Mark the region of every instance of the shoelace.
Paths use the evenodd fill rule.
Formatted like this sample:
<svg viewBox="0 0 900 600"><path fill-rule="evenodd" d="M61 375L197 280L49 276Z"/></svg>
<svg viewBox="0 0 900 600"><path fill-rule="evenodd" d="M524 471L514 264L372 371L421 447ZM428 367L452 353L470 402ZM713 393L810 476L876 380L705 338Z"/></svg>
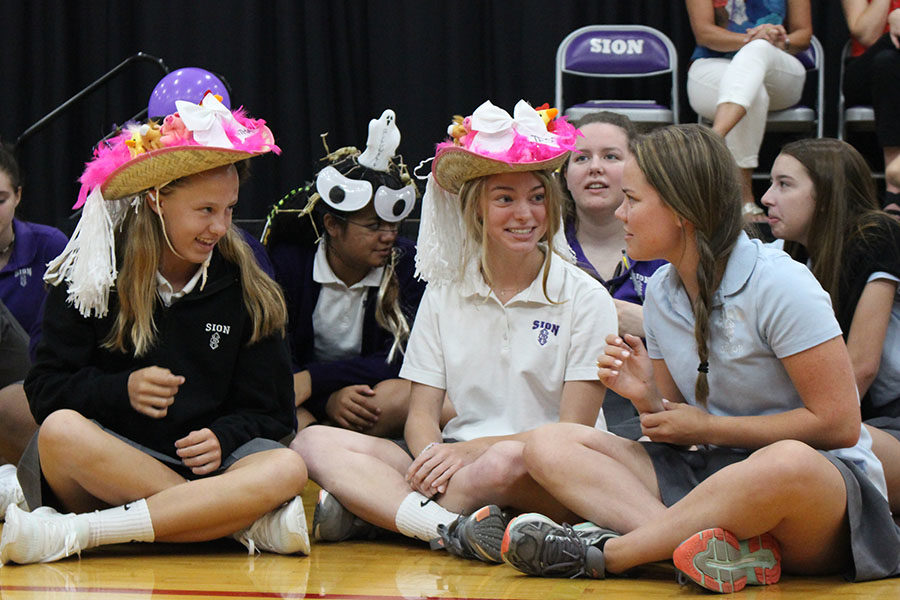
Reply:
<svg viewBox="0 0 900 600"><path fill-rule="evenodd" d="M577 570L567 576L574 578L586 574L585 564L587 544L575 531L571 525L565 523L561 524L562 534L551 533L546 536L542 551L541 562L541 575L545 576L560 573L568 573L571 568L578 566Z"/></svg>

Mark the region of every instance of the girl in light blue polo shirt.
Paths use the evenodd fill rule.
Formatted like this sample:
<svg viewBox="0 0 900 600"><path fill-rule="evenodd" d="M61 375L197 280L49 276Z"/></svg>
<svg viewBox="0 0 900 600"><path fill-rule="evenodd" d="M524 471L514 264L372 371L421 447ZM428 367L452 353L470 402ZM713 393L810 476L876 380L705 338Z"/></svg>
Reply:
<svg viewBox="0 0 900 600"><path fill-rule="evenodd" d="M636 404L648 443L631 442L569 424L549 425L533 435L524 452L530 475L572 511L603 527L567 528L539 514L522 515L509 524L503 542L503 560L525 572L539 575L600 577L671 557L683 575L712 591L727 592L778 581L781 571L803 574L844 573L855 581L900 574L900 530L891 518L881 466L871 451L871 438L862 426L851 363L828 297L808 270L782 252L749 239L741 230L740 185L736 166L721 138L703 127L691 125L663 128L636 140L622 180L627 198L616 215L624 221L628 254L638 260L662 258L670 262L651 278L644 310L647 349L635 336L612 336L598 363L601 381Z"/></svg>

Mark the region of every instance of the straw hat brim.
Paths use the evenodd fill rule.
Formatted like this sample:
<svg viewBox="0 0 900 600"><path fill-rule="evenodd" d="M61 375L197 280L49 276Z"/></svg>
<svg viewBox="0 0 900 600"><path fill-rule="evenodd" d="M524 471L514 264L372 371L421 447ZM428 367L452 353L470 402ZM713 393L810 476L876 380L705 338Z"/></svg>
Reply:
<svg viewBox="0 0 900 600"><path fill-rule="evenodd" d="M197 146L174 146L144 153L121 165L109 176L101 187L104 199L113 200L133 196L145 190L191 175L243 160L258 154L232 149Z"/></svg>
<svg viewBox="0 0 900 600"><path fill-rule="evenodd" d="M435 179L442 188L457 195L464 182L485 176L511 172L522 172L544 170L554 171L563 165L569 154L569 150L562 150L558 156L540 161L511 163L496 159L483 156L461 147L445 147L437 152L433 166L433 171Z"/></svg>

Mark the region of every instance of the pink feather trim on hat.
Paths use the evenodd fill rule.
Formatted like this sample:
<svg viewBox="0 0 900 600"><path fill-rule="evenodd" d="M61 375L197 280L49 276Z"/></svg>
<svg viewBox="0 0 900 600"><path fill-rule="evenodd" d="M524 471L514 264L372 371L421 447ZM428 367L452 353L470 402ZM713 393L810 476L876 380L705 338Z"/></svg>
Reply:
<svg viewBox="0 0 900 600"><path fill-rule="evenodd" d="M141 154L164 148L181 147L208 147L196 141L192 132L185 127L177 112L166 117L162 125L157 130L160 134L155 148L135 150L125 142L141 138L142 124L133 122L125 125L121 133L106 141L100 143L94 151L94 158L86 164L85 170L79 179L81 186L74 211L82 206L91 190L104 184L110 176L121 167ZM271 151L278 155L282 151L274 142L274 137L265 120L249 118L242 107L231 113L240 128L229 122L223 122L223 129L232 145L231 149L256 154Z"/></svg>

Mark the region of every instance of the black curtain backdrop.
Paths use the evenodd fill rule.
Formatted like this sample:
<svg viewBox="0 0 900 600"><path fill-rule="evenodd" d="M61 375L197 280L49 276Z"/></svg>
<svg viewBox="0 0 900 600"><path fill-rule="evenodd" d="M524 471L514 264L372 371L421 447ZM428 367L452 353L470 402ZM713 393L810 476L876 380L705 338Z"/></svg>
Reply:
<svg viewBox="0 0 900 600"><path fill-rule="evenodd" d="M141 51L162 58L171 70L192 65L218 73L230 83L232 106L244 105L251 115L267 119L284 154L253 160L253 175L243 188L237 219L261 219L272 202L313 175L323 150L319 135L327 131L329 147L364 144L368 120L393 107L403 136L400 151L411 166L433 154L434 144L443 138L452 114L468 114L487 98L509 111L520 97L536 104L553 101L556 45L571 31L586 24L644 24L660 29L672 38L680 54L682 122L695 121L684 92L684 81L693 42L686 11L681 0L451 0L226 0L210 1L156 0L130 1L0 0L0 138L13 143L29 126L129 56ZM95 142L143 108L162 72L151 63L139 62L20 145L19 156L26 174L26 191L18 212L21 217L71 230L77 178ZM848 33L837 0L812 0L815 32L826 48L826 135L835 135L839 54ZM566 96L569 104L592 97L625 98L638 84L619 79L611 85L573 83Z"/></svg>

